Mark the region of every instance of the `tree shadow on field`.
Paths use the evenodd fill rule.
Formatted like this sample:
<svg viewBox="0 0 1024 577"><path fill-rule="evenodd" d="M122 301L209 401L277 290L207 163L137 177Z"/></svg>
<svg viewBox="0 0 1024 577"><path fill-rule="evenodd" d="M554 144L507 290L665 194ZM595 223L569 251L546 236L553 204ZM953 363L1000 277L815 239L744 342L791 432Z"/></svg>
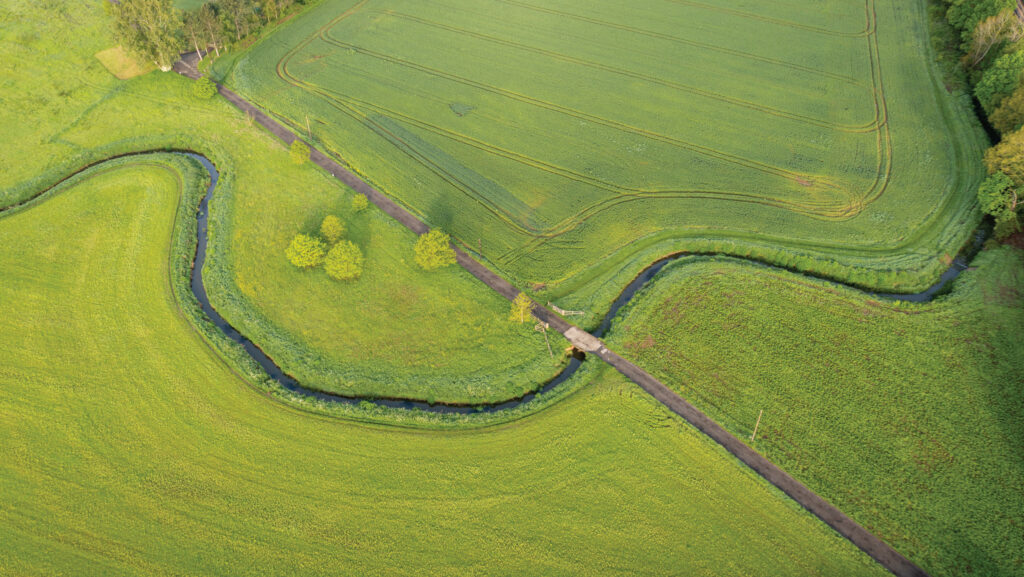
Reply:
<svg viewBox="0 0 1024 577"><path fill-rule="evenodd" d="M434 199L426 213L427 224L432 228L436 229L440 229L447 233L451 234L454 226L454 211L443 195L439 195Z"/></svg>

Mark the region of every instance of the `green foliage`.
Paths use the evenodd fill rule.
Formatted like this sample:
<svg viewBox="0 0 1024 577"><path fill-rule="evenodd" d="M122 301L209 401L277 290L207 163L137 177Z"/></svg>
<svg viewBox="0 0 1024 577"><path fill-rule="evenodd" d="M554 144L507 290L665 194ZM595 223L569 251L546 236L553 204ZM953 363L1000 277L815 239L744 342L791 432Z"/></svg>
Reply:
<svg viewBox="0 0 1024 577"><path fill-rule="evenodd" d="M437 228L420 236L414 245L415 261L420 267L426 270L432 270L448 266L456 263L456 255L450 244L450 236Z"/></svg>
<svg viewBox="0 0 1024 577"><path fill-rule="evenodd" d="M1018 86L1012 95L1002 101L989 118L994 128L1004 135L1017 131L1024 125L1024 84Z"/></svg>
<svg viewBox="0 0 1024 577"><path fill-rule="evenodd" d="M193 96L201 100L205 100L213 97L217 92L217 87L215 83L205 76L194 81L191 89Z"/></svg>
<svg viewBox="0 0 1024 577"><path fill-rule="evenodd" d="M966 52L971 40L972 35L978 24L987 18L997 15L1006 10L1013 10L1016 5L1016 0L951 0L948 7L947 18L950 24L960 32L964 51Z"/></svg>
<svg viewBox="0 0 1024 577"><path fill-rule="evenodd" d="M350 241L342 240L333 246L328 252L324 264L325 272L332 278L336 280L355 280L362 274L364 258L363 254L359 247Z"/></svg>
<svg viewBox="0 0 1024 577"><path fill-rule="evenodd" d="M896 303L802 277L724 259L688 259L667 265L615 321L606 341L610 348L642 366L740 438L749 439L760 410L765 411L753 447L923 567L930 575L1017 575L1024 538L1016 512L1024 511L1024 455L1019 446L1024 433L1024 338L1024 253L1005 248L981 253L955 283L952 294L930 304Z"/></svg>
<svg viewBox="0 0 1024 577"><path fill-rule="evenodd" d="M327 215L324 219L320 227L320 235L326 240L329 245L333 245L339 241L345 234L346 230L344 223L335 215Z"/></svg>
<svg viewBox="0 0 1024 577"><path fill-rule="evenodd" d="M1005 98L1014 92L1020 84L1022 72L1024 68L1024 50L1011 53L1001 56L995 60L990 68L984 72L975 89L975 93L982 106L988 115L992 114Z"/></svg>
<svg viewBox="0 0 1024 577"><path fill-rule="evenodd" d="M308 145L298 139L294 139L289 148L289 154L293 163L298 164L303 164L309 160L311 151Z"/></svg>
<svg viewBox="0 0 1024 577"><path fill-rule="evenodd" d="M512 301L509 319L517 322L522 323L530 319L530 315L534 304L532 300L525 292L520 292Z"/></svg>
<svg viewBox="0 0 1024 577"><path fill-rule="evenodd" d="M995 172L984 181L979 187L977 194L982 210L987 214L995 216L1007 212L1012 212L1017 195L1014 182L1003 172Z"/></svg>
<svg viewBox="0 0 1024 577"><path fill-rule="evenodd" d="M211 3L203 3L193 18L195 22L194 26L197 34L200 34L203 40L201 42L214 48L215 54L219 55L220 48L224 43L225 33L216 12Z"/></svg>
<svg viewBox="0 0 1024 577"><path fill-rule="evenodd" d="M358 194L358 193L353 196L352 201L352 208L354 212L361 212L367 208L368 208L369 204L368 198L363 194Z"/></svg>
<svg viewBox="0 0 1024 577"><path fill-rule="evenodd" d="M1016 211L1009 210L1005 210L995 215L995 223L993 233L996 239L1003 240L1021 231L1021 225L1019 216Z"/></svg>
<svg viewBox="0 0 1024 577"><path fill-rule="evenodd" d="M984 160L990 174L998 172L1004 173L1018 187L1024 186L1024 130L1008 134L997 144L985 152Z"/></svg>
<svg viewBox="0 0 1024 577"><path fill-rule="evenodd" d="M293 239L286 250L285 254L289 261L295 266L301 268L310 268L318 266L325 261L326 247L322 240L303 234L298 234Z"/></svg>
<svg viewBox="0 0 1024 577"><path fill-rule="evenodd" d="M163 70L169 70L172 64L177 60L181 46L177 36L181 23L180 12L174 8L172 0L121 0L112 7L114 17L113 24L114 35L123 46L141 59L154 62Z"/></svg>

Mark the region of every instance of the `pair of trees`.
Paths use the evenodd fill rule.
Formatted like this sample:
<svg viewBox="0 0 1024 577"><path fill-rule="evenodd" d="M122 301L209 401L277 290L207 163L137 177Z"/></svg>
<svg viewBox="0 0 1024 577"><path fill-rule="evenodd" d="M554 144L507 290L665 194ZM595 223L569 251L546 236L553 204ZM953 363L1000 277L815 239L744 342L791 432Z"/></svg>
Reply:
<svg viewBox="0 0 1024 577"><path fill-rule="evenodd" d="M195 10L185 13L182 28L183 35L196 52L199 58L203 60L203 48L212 46L216 55L220 56L220 49L224 43L224 32L223 25L213 5L208 3Z"/></svg>
<svg viewBox="0 0 1024 577"><path fill-rule="evenodd" d="M344 223L334 215L328 215L321 224L319 237L300 233L294 237L285 252L286 256L294 266L306 269L323 265L325 272L334 280L354 280L360 277L363 270L364 256L361 250L355 243L343 239L346 229Z"/></svg>
<svg viewBox="0 0 1024 577"><path fill-rule="evenodd" d="M979 22L973 32L969 50L965 56L965 63L969 69L973 69L982 63L994 48L1001 45L1017 43L1024 35L1024 23L1018 18L1014 9L1006 9L996 15L990 16Z"/></svg>

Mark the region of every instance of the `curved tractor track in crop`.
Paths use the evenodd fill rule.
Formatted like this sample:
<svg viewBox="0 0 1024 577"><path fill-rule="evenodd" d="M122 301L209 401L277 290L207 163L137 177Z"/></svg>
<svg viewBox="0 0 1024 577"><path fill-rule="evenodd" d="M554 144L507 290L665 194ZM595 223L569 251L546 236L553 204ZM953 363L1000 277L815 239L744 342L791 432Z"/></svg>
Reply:
<svg viewBox="0 0 1024 577"><path fill-rule="evenodd" d="M821 220L848 220L884 194L892 172L892 143L876 33L874 0L865 0L866 30L852 36L866 39L873 118L861 125L842 125L749 102L659 78L464 29L444 23L392 11L365 10L368 0L363 1L320 27L316 33L293 46L277 64L277 75L287 83L320 97L328 105L368 128L392 144L401 154L430 171L520 233L533 239L516 253L528 253L538 245L573 230L597 214L624 203L641 199L717 199L771 206ZM362 12L397 18L559 60L699 95L720 102L847 133L875 134L876 158L873 180L865 191L852 191L822 175L805 174L738 156L680 138L589 113L354 44L333 36L332 30L347 19ZM810 183L804 199L775 198L740 190L637 188L603 180L474 138L349 94L324 87L291 73L289 66L295 57L315 40L385 62L599 126L674 147L684 151L792 182ZM415 147L374 118L382 116L395 119L459 144L518 163L525 169L532 169L609 192L616 196L580 207L577 213L542 229L532 226L506 211L450 171L416 151ZM689 43L685 39L513 0L501 0L516 6L674 42ZM410 87L403 87L425 99L435 98ZM749 54L718 48L737 56L755 58ZM775 65L794 66L771 59ZM359 75L359 71L347 70L347 74ZM497 257L504 264L507 257ZM509 263L516 258L508 254Z"/></svg>
<svg viewBox="0 0 1024 577"><path fill-rule="evenodd" d="M393 10L376 9L370 0L364 0L328 21L293 46L276 62L276 75L286 83L315 96L320 103L371 130L415 166L421 167L524 239L521 243L486 256L494 265L507 270L538 251L557 245L562 237L597 216L630 202L689 199L721 200L772 207L820 221L833 222L850 220L884 195L893 176L893 143L881 63L875 0L864 0L864 27L856 32L830 30L690 1L674 2L700 10L722 10L775 26L804 30L811 34L865 43L867 82L797 64L543 6L523 0L496 0L505 4L620 31L714 51L775 66L828 77L869 92L871 117L852 124L836 123L714 93L691 86L483 32L464 29L455 24ZM564 62L577 66L715 99L728 106L736 106L848 134L873 135L876 160L863 190L847 188L821 175L806 174L724 152L666 134L606 118L417 62L413 58L396 56L339 38L337 27L354 16L368 14L377 19L389 18ZM808 186L797 196L774 196L741 190L638 187L610 181L464 132L337 89L321 86L293 71L298 56L314 42L359 54L393 66L488 93L512 101L675 148L775 178ZM416 144L392 128L395 122L448 142L546 176L606 193L602 199L581 203L572 214L552 223L536 224L508 210L453 169L417 150ZM955 194L947 194L919 214L919 224L900 237L880 242L841 242L819 239L812 243L753 231L707 230L728 239L732 233L749 241L786 248L811 251L817 257L895 257L903 254L942 229L934 227L953 205ZM950 191L964 188L963 152L954 143L952 151L958 167L946 185ZM437 100L437 96L408 85L402 89L424 100ZM693 232L661 230L660 239L684 239ZM603 257L612 257L628 248L615 245ZM345 74L368 78L365 72L345 67ZM302 123L284 116L282 120L295 128ZM416 206L403 205L415 213Z"/></svg>

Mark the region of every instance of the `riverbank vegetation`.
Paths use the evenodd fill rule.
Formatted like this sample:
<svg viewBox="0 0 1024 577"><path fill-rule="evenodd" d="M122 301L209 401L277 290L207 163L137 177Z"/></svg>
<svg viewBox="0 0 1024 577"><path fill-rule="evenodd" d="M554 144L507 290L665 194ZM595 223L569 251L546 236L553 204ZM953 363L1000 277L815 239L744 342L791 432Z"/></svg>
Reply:
<svg viewBox="0 0 1024 577"><path fill-rule="evenodd" d="M963 69L983 112L1000 139L984 156L989 176L977 189L981 208L995 220L995 238L1004 239L1021 231L1020 213L1024 206L1018 199L1024 186L1024 135L1021 128L1024 120L1024 15L1016 0L943 0L948 23L961 40L959 46L949 50L959 50Z"/></svg>
<svg viewBox="0 0 1024 577"><path fill-rule="evenodd" d="M615 320L608 345L642 366L740 438L749 439L763 410L753 447L935 576L1020 574L1024 539L1019 529L1024 521L1024 460L1020 448L1024 432L1024 350L1019 331L1024 325L1024 252L1004 247L983 252L956 282L952 293L928 304L896 303L790 273L726 259L686 258L671 264Z"/></svg>

